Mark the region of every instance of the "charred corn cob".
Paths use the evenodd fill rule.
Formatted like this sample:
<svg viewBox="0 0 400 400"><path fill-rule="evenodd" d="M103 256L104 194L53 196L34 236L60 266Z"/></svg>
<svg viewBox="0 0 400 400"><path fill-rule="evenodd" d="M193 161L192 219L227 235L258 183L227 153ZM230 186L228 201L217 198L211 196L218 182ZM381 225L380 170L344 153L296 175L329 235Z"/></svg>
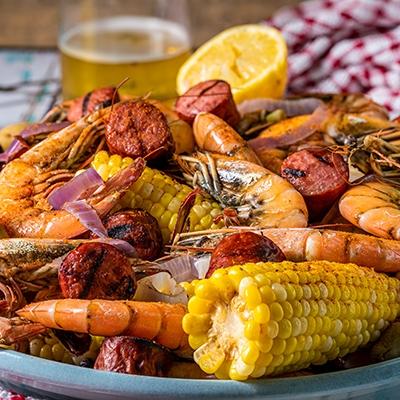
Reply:
<svg viewBox="0 0 400 400"><path fill-rule="evenodd" d="M191 188L186 185L178 183L168 176L157 170L146 167L142 175L135 183L120 202L120 206L124 208L141 208L149 212L159 223L164 241L168 242L176 224L179 208L182 202L190 192ZM222 212L220 206L212 200L198 195L195 204L190 213L190 229L193 231L208 229L220 228L222 224L214 224L213 219ZM118 155L110 155L105 151L101 151L96 154L92 163L92 167L98 172L105 181L116 173L130 164L133 160L128 157L122 158Z"/></svg>
<svg viewBox="0 0 400 400"><path fill-rule="evenodd" d="M80 356L76 356L70 353L54 335L39 335L29 341L29 354L50 360L59 361L65 363L79 365L83 359L88 359L95 360L97 356L103 340L101 337L92 337L92 341L89 350Z"/></svg>
<svg viewBox="0 0 400 400"><path fill-rule="evenodd" d="M346 354L378 338L380 334L399 314L399 300L400 280L351 264L341 264L329 262L316 262L298 263L285 262L281 263L252 263L216 270L209 279L199 280L185 285L189 296L188 311L183 320L183 329L189 336L189 344L195 350L194 359L207 374L215 374L218 378L240 380L301 370L312 364L321 364Z"/></svg>

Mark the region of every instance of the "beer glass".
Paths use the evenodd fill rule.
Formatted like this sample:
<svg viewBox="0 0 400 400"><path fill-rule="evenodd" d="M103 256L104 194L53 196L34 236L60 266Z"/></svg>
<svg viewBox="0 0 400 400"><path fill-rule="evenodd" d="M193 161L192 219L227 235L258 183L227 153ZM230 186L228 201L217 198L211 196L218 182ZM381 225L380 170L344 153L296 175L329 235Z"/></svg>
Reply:
<svg viewBox="0 0 400 400"><path fill-rule="evenodd" d="M121 95L140 96L148 95L163 100L175 97L175 80L179 68L189 55L191 48L187 0L60 0L60 31L58 44L61 55L63 98L67 99L79 96L99 87L116 86L125 80L120 90Z"/></svg>

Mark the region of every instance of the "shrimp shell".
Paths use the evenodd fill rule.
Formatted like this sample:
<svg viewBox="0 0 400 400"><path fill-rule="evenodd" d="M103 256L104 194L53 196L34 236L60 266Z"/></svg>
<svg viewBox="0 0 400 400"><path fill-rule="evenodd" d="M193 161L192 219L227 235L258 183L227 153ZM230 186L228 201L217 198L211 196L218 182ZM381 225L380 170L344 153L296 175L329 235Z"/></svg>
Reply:
<svg viewBox="0 0 400 400"><path fill-rule="evenodd" d="M385 182L373 181L354 186L344 193L339 202L339 209L342 216L356 226L372 234L383 238L400 240L400 188Z"/></svg>
<svg viewBox="0 0 400 400"><path fill-rule="evenodd" d="M207 153L197 153L191 156L176 156L177 161L186 173L185 178L198 185L212 196L224 206L234 208L238 213L239 218L248 225L266 228L281 227L303 227L307 226L308 211L302 196L289 182L261 166L247 161L232 159L228 157Z"/></svg>

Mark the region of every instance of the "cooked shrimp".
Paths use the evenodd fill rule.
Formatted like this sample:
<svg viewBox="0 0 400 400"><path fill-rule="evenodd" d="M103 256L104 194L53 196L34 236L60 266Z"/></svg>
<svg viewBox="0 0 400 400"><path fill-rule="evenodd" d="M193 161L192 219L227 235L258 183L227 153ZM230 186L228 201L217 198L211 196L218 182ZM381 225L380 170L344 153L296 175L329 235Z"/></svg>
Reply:
<svg viewBox="0 0 400 400"><path fill-rule="evenodd" d="M367 232L380 237L399 240L400 238L400 188L394 186L388 183L377 181L373 181L360 184L349 189L342 197L339 202L339 208L341 215L353 224Z"/></svg>
<svg viewBox="0 0 400 400"><path fill-rule="evenodd" d="M264 235L274 242L283 252L288 260L296 262L323 260L344 263L353 263L361 266L373 268L379 272L400 272L400 242L394 240L382 239L367 235L324 229L301 228L254 229L243 227L237 227L228 229L186 233L180 234L177 248L181 249L187 246L189 250L195 246L213 248L223 236L244 231L250 231Z"/></svg>
<svg viewBox="0 0 400 400"><path fill-rule="evenodd" d="M62 299L58 300L49 300L30 304L16 312L19 316L31 321L39 323L48 328L59 329L82 333L89 333L96 336L115 336L122 335L150 339L170 349L177 350L184 350L187 346L187 337L182 328L182 319L186 312L186 307L181 304L172 304L148 302L70 299Z"/></svg>
<svg viewBox="0 0 400 400"><path fill-rule="evenodd" d="M308 211L303 198L289 182L261 166L248 161L236 160L225 156L197 153L192 156L184 156L176 157L178 162L187 174L186 178L191 179L223 205L223 206L233 208L238 212L239 219L250 226L267 227L303 227L307 226Z"/></svg>
<svg viewBox="0 0 400 400"><path fill-rule="evenodd" d="M252 162L259 165L262 165L259 159L255 153L245 140L229 125L223 120L215 115L209 113L201 112L196 117L193 124L193 132L197 146L202 150L220 154L232 157L238 160L242 160Z"/></svg>
<svg viewBox="0 0 400 400"><path fill-rule="evenodd" d="M19 237L46 238L69 238L77 236L87 230L73 215L64 210L52 210L46 198L50 192L72 177L82 161L88 150L92 149L100 137L103 129L103 115L110 110L101 110L81 119L75 123L53 134L29 150L20 157L8 163L0 173L0 221L10 236ZM115 177L114 182L108 181L100 192L87 199L88 204L94 208L100 216L104 215L109 212L126 190L142 173L144 166L144 159L137 159L132 166L121 172L124 176Z"/></svg>

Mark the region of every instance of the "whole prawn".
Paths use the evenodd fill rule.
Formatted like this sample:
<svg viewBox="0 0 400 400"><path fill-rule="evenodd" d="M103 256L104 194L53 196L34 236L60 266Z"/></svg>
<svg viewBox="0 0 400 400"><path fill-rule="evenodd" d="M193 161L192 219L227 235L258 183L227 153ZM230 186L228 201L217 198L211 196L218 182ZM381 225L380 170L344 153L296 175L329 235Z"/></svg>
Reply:
<svg viewBox="0 0 400 400"><path fill-rule="evenodd" d="M400 272L400 241L384 239L357 233L340 231L329 229L301 228L284 228L258 229L246 227L235 227L226 229L184 233L180 234L176 241L177 248L192 250L198 246L201 252L203 247L208 249L213 248L224 236L242 231L250 231L265 236L274 242L282 251L288 260L295 262L312 261L317 261L321 260L344 263L353 263L361 266L373 268L378 272Z"/></svg>
<svg viewBox="0 0 400 400"><path fill-rule="evenodd" d="M229 157L206 153L196 153L191 156L176 156L177 161L186 173L185 177L201 187L224 206L236 209L240 221L248 225L267 228L278 227L303 227L307 226L308 211L303 198L300 193L296 191L292 185L284 179L261 166L248 161L232 159Z"/></svg>
<svg viewBox="0 0 400 400"><path fill-rule="evenodd" d="M181 304L174 304L132 301L89 300L71 299L60 299L58 300L49 300L30 304L17 311L18 316L40 324L48 328L61 329L81 333L89 333L96 336L114 336L121 335L138 337L153 340L167 348L183 352L188 350L187 336L184 332L182 326L182 319L186 312L186 307ZM30 323L25 329L30 330ZM33 328L38 329L37 323ZM0 328L0 337L2 332Z"/></svg>
<svg viewBox="0 0 400 400"><path fill-rule="evenodd" d="M47 197L51 191L73 177L74 173L79 167L89 150L93 150L104 131L103 117L109 113L110 109L105 109L96 112L53 134L29 150L20 157L8 163L0 173L0 222L5 228L8 234L13 237L50 238L72 238L87 230L76 217L64 210L53 210L47 201ZM101 191L86 199L89 205L95 209L100 216L104 215L110 211L127 188L139 178L144 168L144 159L138 159L125 170L121 171L122 176L116 176L113 180L106 183Z"/></svg>

